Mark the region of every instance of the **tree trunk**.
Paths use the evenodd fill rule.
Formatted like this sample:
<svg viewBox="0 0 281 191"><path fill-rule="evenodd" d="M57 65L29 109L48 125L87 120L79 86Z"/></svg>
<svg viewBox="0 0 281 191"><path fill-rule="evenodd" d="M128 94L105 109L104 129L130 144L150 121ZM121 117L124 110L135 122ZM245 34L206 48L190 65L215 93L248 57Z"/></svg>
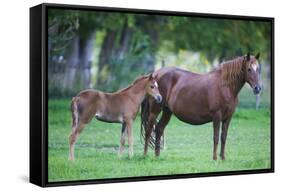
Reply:
<svg viewBox="0 0 281 191"><path fill-rule="evenodd" d="M155 55L156 53L156 48L159 40L158 36L158 32L155 30L148 29L148 33L150 37L151 43L151 50L147 52L145 56L143 61L144 67L145 67L147 72L149 73L154 71L156 59Z"/></svg>
<svg viewBox="0 0 281 191"><path fill-rule="evenodd" d="M124 23L121 29L122 30L116 30L112 31L112 30L107 31L107 33L104 39L99 57L98 71L98 75L97 86L101 86L105 84L111 83L112 80L118 79L118 76L114 76L117 75L121 75L119 74L112 74L112 70L116 70L116 65L114 65L124 61L128 52L130 47L130 43L132 36L132 30L128 25L127 18L125 18Z"/></svg>
<svg viewBox="0 0 281 191"><path fill-rule="evenodd" d="M125 54L129 51L130 39L131 41L132 34L132 30L128 27L127 18L124 23L124 25L121 32L119 46L117 49L117 52L116 57L119 59L124 59Z"/></svg>
<svg viewBox="0 0 281 191"><path fill-rule="evenodd" d="M82 89L91 88L92 84L91 83L91 69L93 58L93 49L95 36L95 32L91 32L84 40L80 43L80 51L81 75Z"/></svg>
<svg viewBox="0 0 281 191"><path fill-rule="evenodd" d="M98 69L98 75L97 84L99 85L103 84L106 80L102 74L106 71L103 71L108 67L109 67L111 57L113 48L116 38L116 31L107 31L105 38L102 44L101 51L99 56Z"/></svg>
<svg viewBox="0 0 281 191"><path fill-rule="evenodd" d="M67 60L68 64L68 68L66 70L64 82L64 89L70 89L74 87L74 85L75 75L76 75L79 64L79 36L76 36L73 40L71 50L69 56L69 57Z"/></svg>

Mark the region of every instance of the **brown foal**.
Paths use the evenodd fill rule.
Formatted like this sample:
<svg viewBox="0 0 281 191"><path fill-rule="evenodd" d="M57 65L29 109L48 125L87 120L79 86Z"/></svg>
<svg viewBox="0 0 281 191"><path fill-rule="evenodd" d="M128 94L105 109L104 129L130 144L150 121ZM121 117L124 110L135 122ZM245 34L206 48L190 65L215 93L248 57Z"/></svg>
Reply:
<svg viewBox="0 0 281 191"><path fill-rule="evenodd" d="M87 124L91 121L93 117L101 121L113 123L121 123L122 125L119 154L123 153L126 135L128 135L129 153L129 157L133 157L133 132L132 125L138 111L141 103L144 99L146 95L153 97L157 103L161 102L162 98L159 92L157 83L150 73L150 75L142 76L135 80L133 84L124 89L118 91L114 93L106 93L102 92L92 89L81 91L77 96L72 98L71 108L72 116L72 129L71 133L69 137L69 160L74 160L74 146L77 139L79 135L85 126Z"/></svg>

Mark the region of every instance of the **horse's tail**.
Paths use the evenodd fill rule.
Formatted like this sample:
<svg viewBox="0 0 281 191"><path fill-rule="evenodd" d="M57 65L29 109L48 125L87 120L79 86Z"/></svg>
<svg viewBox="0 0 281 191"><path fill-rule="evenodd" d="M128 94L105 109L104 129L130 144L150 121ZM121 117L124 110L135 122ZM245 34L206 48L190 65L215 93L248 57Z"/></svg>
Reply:
<svg viewBox="0 0 281 191"><path fill-rule="evenodd" d="M79 97L73 97L71 102L71 106L72 120L72 131L75 131L77 129L79 121L79 117L78 104Z"/></svg>
<svg viewBox="0 0 281 191"><path fill-rule="evenodd" d="M146 137L145 134L147 130L148 126L148 120L150 111L149 98L147 95L141 104L141 131L140 133L141 137L140 137L142 145L144 142ZM151 148L154 148L155 143L155 139L154 136L150 136L148 144Z"/></svg>

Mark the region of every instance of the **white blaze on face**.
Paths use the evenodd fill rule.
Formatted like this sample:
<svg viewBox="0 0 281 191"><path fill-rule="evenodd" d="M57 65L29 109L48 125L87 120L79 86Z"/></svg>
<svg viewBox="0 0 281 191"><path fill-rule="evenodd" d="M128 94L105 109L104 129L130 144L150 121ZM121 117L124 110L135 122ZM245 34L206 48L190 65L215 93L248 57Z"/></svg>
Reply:
<svg viewBox="0 0 281 191"><path fill-rule="evenodd" d="M252 67L255 72L256 72L259 66L259 64L257 60L255 64L252 64Z"/></svg>
<svg viewBox="0 0 281 191"><path fill-rule="evenodd" d="M158 88L158 84L155 80L154 85L157 89Z"/></svg>

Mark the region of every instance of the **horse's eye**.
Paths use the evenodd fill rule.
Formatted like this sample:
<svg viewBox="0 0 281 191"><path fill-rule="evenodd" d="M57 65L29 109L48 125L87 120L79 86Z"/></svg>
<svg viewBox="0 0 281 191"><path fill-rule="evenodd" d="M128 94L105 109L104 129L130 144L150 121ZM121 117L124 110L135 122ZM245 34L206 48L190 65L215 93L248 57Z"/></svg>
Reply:
<svg viewBox="0 0 281 191"><path fill-rule="evenodd" d="M154 89L154 86L151 86L151 89Z"/></svg>
<svg viewBox="0 0 281 191"><path fill-rule="evenodd" d="M248 68L248 72L251 72L251 70L252 69Z"/></svg>

